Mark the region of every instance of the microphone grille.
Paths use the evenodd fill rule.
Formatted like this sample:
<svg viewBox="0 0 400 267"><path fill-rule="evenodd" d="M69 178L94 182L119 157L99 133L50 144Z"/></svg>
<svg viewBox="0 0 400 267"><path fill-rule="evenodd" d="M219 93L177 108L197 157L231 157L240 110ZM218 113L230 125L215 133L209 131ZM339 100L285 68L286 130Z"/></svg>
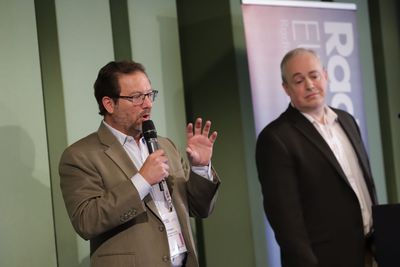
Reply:
<svg viewBox="0 0 400 267"><path fill-rule="evenodd" d="M152 138L157 138L157 133L154 124L152 120L147 120L142 122L142 129L143 135L146 140Z"/></svg>

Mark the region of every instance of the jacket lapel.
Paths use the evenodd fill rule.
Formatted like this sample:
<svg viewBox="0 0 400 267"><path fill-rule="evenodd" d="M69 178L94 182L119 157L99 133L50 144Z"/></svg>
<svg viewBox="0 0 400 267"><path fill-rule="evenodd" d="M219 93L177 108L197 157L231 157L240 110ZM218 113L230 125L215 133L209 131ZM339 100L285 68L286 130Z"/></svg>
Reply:
<svg viewBox="0 0 400 267"><path fill-rule="evenodd" d="M358 158L361 165L361 167L365 174L366 174L371 177L369 169L368 164L365 157L365 151L364 151L362 146L363 146L362 142L359 138L355 138L360 135L359 134L356 130L354 126L353 126L345 119L338 113L338 118L339 122L351 143L356 153Z"/></svg>
<svg viewBox="0 0 400 267"><path fill-rule="evenodd" d="M312 144L316 146L337 171L343 180L350 186L348 179L346 177L344 172L332 151L329 146L323 138L315 128L310 121L306 118L297 110L290 105L286 112L289 119L293 122L296 129L301 132L304 137L309 140Z"/></svg>
<svg viewBox="0 0 400 267"><path fill-rule="evenodd" d="M143 199L146 206L161 222L162 220L161 215L160 215L153 199L150 194L147 194L145 198Z"/></svg>
<svg viewBox="0 0 400 267"><path fill-rule="evenodd" d="M147 207L162 221L162 219L155 204L155 203L149 193L145 198L144 200ZM168 189L172 199L173 204L176 210L177 205L176 204L176 200L174 196L173 197L174 180L173 176L169 176L165 178ZM171 156L167 147L163 146L163 145L160 138L159 140L159 144L160 148L164 149L164 150L166 154L167 158L171 159L172 156ZM170 165L170 169L172 169L171 167Z"/></svg>
<svg viewBox="0 0 400 267"><path fill-rule="evenodd" d="M361 168L363 172L365 181L371 197L373 204L377 204L377 197L368 161L367 154L364 148L361 138L357 138L360 134L357 129L354 125L354 123L349 121L343 117L337 111L339 122L350 141L357 156Z"/></svg>
<svg viewBox="0 0 400 267"><path fill-rule="evenodd" d="M138 171L130 158L122 146L117 139L103 123L101 123L98 132L99 139L101 143L105 146L104 153L122 170L125 174L127 179L130 179L134 174L138 172Z"/></svg>
<svg viewBox="0 0 400 267"><path fill-rule="evenodd" d="M134 174L138 172L138 171L131 159L117 139L102 122L98 131L99 140L105 147L104 152L125 174L127 179L130 179ZM143 199L146 206L161 220L161 218L158 212L155 204L153 200L149 194Z"/></svg>
<svg viewBox="0 0 400 267"><path fill-rule="evenodd" d="M168 147L169 146L164 145L164 140L160 138L159 139L159 145L164 151L168 159L171 160L173 159L173 156ZM170 175L171 176L169 176L165 178L169 192L172 198L173 194L173 190L175 182L174 181L174 177ZM171 171L173 169L172 166L169 166ZM168 164L170 164L170 161L168 161Z"/></svg>

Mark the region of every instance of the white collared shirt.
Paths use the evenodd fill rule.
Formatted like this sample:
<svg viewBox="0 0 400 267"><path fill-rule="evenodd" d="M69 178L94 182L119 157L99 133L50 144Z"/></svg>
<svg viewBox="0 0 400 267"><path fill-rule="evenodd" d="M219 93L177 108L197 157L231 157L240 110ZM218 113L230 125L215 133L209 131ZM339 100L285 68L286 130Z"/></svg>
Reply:
<svg viewBox="0 0 400 267"><path fill-rule="evenodd" d="M313 125L321 135L331 149L345 174L347 179L358 199L361 209L364 227L364 233L367 234L371 230L372 224L372 214L371 210L372 202L359 162L358 158L350 141L346 134L339 123L337 114L332 109L325 105L324 112L323 123L319 122L310 115L305 113L302 113Z"/></svg>
<svg viewBox="0 0 400 267"><path fill-rule="evenodd" d="M140 138L139 143L136 143L135 139L131 136L126 135L112 127L103 120L104 125L108 128L121 144L133 162L138 171L139 170L149 155L149 152L145 141L143 137ZM171 215L168 205L163 193L160 189L158 183L152 186L146 181L142 175L139 172L130 178L132 182L139 193L141 200L145 198L147 194L150 194L157 208L158 212L163 219ZM213 177L211 170L211 162L208 166L200 167L192 166L192 171L201 176L212 181ZM185 257L184 252L171 258L171 262L173 266L181 266ZM171 214L176 221L179 221L174 207ZM171 242L169 235L167 240Z"/></svg>
<svg viewBox="0 0 400 267"><path fill-rule="evenodd" d="M138 171L140 169L147 158L149 154L147 146L144 137L140 138L139 144L137 144L133 137L125 134L117 130L108 124L103 120L104 125L108 128L121 144L133 162ZM138 191L142 201L149 192L150 194L151 185L146 181L142 175L139 172L130 178L132 182ZM211 163L207 166L202 167L196 166L191 166L191 170L200 176L213 181L213 177L211 169Z"/></svg>

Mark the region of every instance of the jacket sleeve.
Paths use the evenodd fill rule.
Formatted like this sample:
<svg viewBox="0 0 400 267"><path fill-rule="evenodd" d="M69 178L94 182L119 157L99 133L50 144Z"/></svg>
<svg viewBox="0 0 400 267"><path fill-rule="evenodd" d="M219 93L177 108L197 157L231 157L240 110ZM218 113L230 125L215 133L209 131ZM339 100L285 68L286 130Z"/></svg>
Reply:
<svg viewBox="0 0 400 267"><path fill-rule="evenodd" d="M187 185L187 189L189 206L189 211L191 216L201 218L205 218L210 215L214 208L218 193L218 189L220 182L219 178L214 169L213 170L213 179L212 181L198 175L191 171Z"/></svg>
<svg viewBox="0 0 400 267"><path fill-rule="evenodd" d="M176 148L172 141L168 139L163 139L167 141L166 143L163 142L164 146L170 154L171 159L176 159L179 164L179 168L182 169L185 177L181 177L186 180L185 184L185 188L187 200L189 215L193 217L202 218L208 217L211 213L214 207L217 198L218 192L218 188L220 184L220 180L218 175L212 167L213 179L214 180L210 180L201 176L200 176L192 171L187 161L181 155Z"/></svg>
<svg viewBox="0 0 400 267"><path fill-rule="evenodd" d="M72 224L78 234L83 238L87 240L97 236L122 224L145 212L145 208L143 203L140 199L139 194L129 179L113 165L114 163L109 159L100 157L105 153L91 153L82 149L78 149L71 147L66 149L61 158L59 166L60 184L65 204ZM113 185L107 184L106 180L111 181L117 180Z"/></svg>
<svg viewBox="0 0 400 267"><path fill-rule="evenodd" d="M313 252L308 234L305 225L301 203L301 198L299 190L299 180L296 174L296 164L295 159L291 154L289 149L279 135L271 131L264 130L258 138L256 149L256 163L263 196L263 202L266 215L275 233L276 239L281 249L282 266L291 267L311 267L318 266L318 262L316 257Z"/></svg>

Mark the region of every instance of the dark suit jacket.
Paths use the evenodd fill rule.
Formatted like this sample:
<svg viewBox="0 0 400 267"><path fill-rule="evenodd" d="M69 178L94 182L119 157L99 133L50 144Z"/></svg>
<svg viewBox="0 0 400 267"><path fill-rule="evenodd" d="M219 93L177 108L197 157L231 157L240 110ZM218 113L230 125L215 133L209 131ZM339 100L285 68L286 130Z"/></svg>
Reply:
<svg viewBox="0 0 400 267"><path fill-rule="evenodd" d="M107 127L102 124L98 131L84 138L67 148L61 158L59 169L61 180L61 187L66 207L72 223L77 233L85 239L90 240L91 258L91 266L100 267L126 266L147 267L170 266L168 241L166 232L154 202L148 194L142 202L136 189L129 179L138 171L121 145ZM184 162L172 142L165 138L159 137L159 144L165 151L168 158L169 170L170 175L166 179L181 226L188 251L186 266L191 267L198 266L197 255L191 230L189 216L207 217L213 208L216 197L219 180L214 172L214 182L194 174Z"/></svg>
<svg viewBox="0 0 400 267"><path fill-rule="evenodd" d="M281 249L282 266L309 267L313 266L326 267L364 267L365 249L366 248L361 211L357 197L348 182L343 171L330 148L312 124L296 109L289 105L288 109L277 119L264 128L258 137L256 151L256 162L264 200L265 213L275 233L276 239ZM367 154L363 145L358 127L353 117L344 111L333 109L337 114L339 122L353 146L358 158L373 203L377 202Z"/></svg>

